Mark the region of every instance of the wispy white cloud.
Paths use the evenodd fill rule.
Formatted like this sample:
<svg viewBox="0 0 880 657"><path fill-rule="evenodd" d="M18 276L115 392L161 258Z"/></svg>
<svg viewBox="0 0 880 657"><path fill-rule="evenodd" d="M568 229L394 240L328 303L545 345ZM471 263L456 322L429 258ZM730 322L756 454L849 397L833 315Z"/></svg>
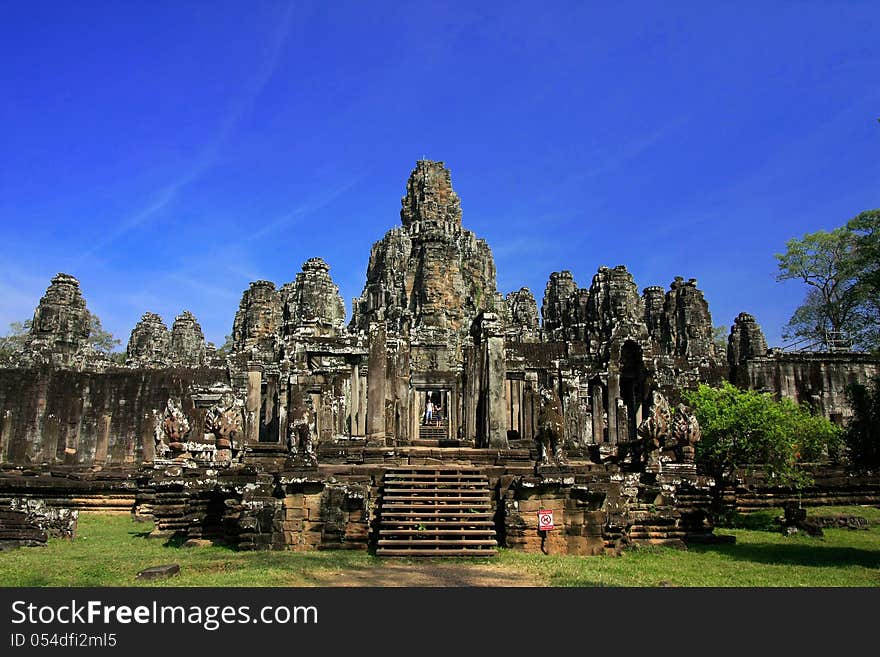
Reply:
<svg viewBox="0 0 880 657"><path fill-rule="evenodd" d="M180 273L169 273L168 279L179 284L185 285L200 293L200 294L225 299L237 301L239 296L230 289L213 285L197 278Z"/></svg>
<svg viewBox="0 0 880 657"><path fill-rule="evenodd" d="M294 222L300 221L312 215L325 207L344 194L357 184L365 177L366 173L360 173L350 178L339 185L329 188L322 194L303 203L272 221L263 225L260 229L248 235L247 240L252 241L262 238L287 226Z"/></svg>
<svg viewBox="0 0 880 657"><path fill-rule="evenodd" d="M92 246L72 263L75 267L92 258L103 249L161 212L178 198L182 190L203 176L217 161L223 147L238 124L251 109L262 91L274 73L289 33L293 15L294 6L291 2L286 8L283 15L277 24L270 39L266 57L257 72L247 83L243 92L222 121L219 129L197 159L185 172L172 182L158 190L149 204L119 222L116 228L93 242Z"/></svg>

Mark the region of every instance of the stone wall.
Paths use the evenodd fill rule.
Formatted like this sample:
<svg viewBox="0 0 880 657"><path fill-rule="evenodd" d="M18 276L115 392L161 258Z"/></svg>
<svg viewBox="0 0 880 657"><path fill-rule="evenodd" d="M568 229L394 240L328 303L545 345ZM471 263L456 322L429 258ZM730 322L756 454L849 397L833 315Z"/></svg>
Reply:
<svg viewBox="0 0 880 657"><path fill-rule="evenodd" d="M880 358L868 354L852 353L789 353L772 351L764 356L751 358L739 363L733 368L731 378L738 385L745 388L772 393L811 405L824 415L839 423L844 423L853 414L846 397L847 387L852 384L863 384L880 375Z"/></svg>
<svg viewBox="0 0 880 657"><path fill-rule="evenodd" d="M320 476L315 469L297 470L282 469L274 473L264 472L248 466L237 466L221 471L206 469L183 469L173 466L147 473L141 479L134 513L139 517L151 518L156 522L152 537L179 540L208 540L230 545L240 550L264 550L367 549L369 537L370 501L374 494L373 480L368 476L356 477L349 481L334 482Z"/></svg>
<svg viewBox="0 0 880 657"><path fill-rule="evenodd" d="M533 476L515 478L503 494L502 544L512 549L549 554L575 554L580 555L619 554L623 548L650 545L685 547L688 541L706 540L714 531L703 509L709 498L708 480L693 473L671 472L662 474L642 473L625 473L611 467ZM555 529L548 532L538 531L538 513L541 509L553 511Z"/></svg>
<svg viewBox="0 0 880 657"><path fill-rule="evenodd" d="M0 369L0 463L29 464L66 464L87 468L92 466L135 465L153 458L155 426L169 399L176 399L191 419L193 436L202 437L206 409L197 409L191 399L195 387L208 386L228 380L226 371L206 368L151 370L114 369L99 373L62 370L46 367L39 369Z"/></svg>

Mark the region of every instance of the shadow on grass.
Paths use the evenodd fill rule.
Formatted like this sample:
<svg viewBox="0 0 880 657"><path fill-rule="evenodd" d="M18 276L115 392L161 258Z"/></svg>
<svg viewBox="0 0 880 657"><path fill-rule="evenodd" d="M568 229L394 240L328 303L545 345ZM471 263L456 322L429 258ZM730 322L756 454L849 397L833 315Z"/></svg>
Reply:
<svg viewBox="0 0 880 657"><path fill-rule="evenodd" d="M169 537L161 537L153 536L151 531L129 531L128 535L135 539L140 539L157 542L162 541L161 546L171 548L181 548L187 550L201 548L195 547L184 547L184 544L190 537L177 535ZM234 547L220 541L212 542L210 547L224 549L233 552L239 552Z"/></svg>
<svg viewBox="0 0 880 657"><path fill-rule="evenodd" d="M732 514L720 521L718 526L724 528L745 529L755 531L762 531L779 532L781 524L777 521L782 512L777 510L772 510L768 511L759 511L747 513L736 513Z"/></svg>
<svg viewBox="0 0 880 657"><path fill-rule="evenodd" d="M725 555L733 559L773 565L789 565L813 567L834 567L857 566L868 568L880 568L880 551L876 551L845 547L829 547L821 545L756 543L748 544L722 545L696 545L691 547L691 551L707 553L713 552Z"/></svg>

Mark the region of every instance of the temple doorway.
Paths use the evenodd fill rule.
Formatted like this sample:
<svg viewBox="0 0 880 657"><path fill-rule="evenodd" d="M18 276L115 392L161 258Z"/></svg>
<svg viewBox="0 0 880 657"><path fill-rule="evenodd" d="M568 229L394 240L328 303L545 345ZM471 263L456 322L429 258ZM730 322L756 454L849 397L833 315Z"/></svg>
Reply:
<svg viewBox="0 0 880 657"><path fill-rule="evenodd" d="M416 393L416 409L418 420L418 434L420 439L444 439L449 437L449 414L450 391L445 389L418 389Z"/></svg>
<svg viewBox="0 0 880 657"><path fill-rule="evenodd" d="M624 441L636 439L636 430L642 420L644 406L646 373L643 363L641 346L632 341L625 342L621 351L620 368L620 394L625 410L625 424L621 423L618 427L618 440Z"/></svg>

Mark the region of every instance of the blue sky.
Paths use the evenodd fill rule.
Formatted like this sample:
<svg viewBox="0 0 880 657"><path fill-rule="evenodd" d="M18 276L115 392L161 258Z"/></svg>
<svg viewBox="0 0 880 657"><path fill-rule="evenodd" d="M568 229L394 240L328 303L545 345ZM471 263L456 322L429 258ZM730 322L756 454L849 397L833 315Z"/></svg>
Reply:
<svg viewBox="0 0 880 657"><path fill-rule="evenodd" d="M793 235L839 226L860 211L880 206L880 49L880 2L571 3L1 2L0 12L0 210L4 239L0 271L0 326L30 317L51 276L62 270L79 277L89 307L123 343L143 311L159 312L170 327L175 315L189 308L218 345L229 332L241 294L251 280L291 281L309 256L327 259L348 308L362 289L371 244L399 222L400 201L412 165L421 157L446 161L462 201L464 224L493 247L501 292L529 286L540 303L550 272L568 268L585 288L600 265L626 264L639 286L668 285L676 275L696 278L706 295L715 325L729 325L740 310L756 314L773 346L805 291L797 282L777 283L775 255Z"/></svg>

